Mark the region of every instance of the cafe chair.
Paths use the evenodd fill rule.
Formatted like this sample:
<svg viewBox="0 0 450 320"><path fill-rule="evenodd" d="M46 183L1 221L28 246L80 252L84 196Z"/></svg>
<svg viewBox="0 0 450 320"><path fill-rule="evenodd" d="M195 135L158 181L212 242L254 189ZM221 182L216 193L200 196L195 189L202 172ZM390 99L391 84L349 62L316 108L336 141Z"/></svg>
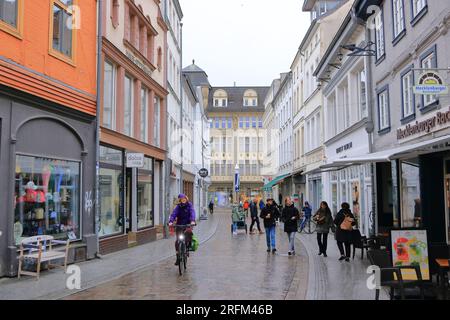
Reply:
<svg viewBox="0 0 450 320"><path fill-rule="evenodd" d="M379 248L378 243L375 238L370 237L370 238L365 237L367 236L362 236L359 230L358 229L351 231L353 232L352 236L353 254L353 259L355 258L356 250L357 249L361 249L361 259L364 259L364 251L365 249L367 255L368 250L370 249Z"/></svg>
<svg viewBox="0 0 450 320"><path fill-rule="evenodd" d="M417 298L417 289L419 289L419 293L420 299L425 300L424 288L424 284L419 266L393 266L389 251L383 250L372 249L374 250L369 250L367 254L371 264L380 267L380 287L389 287L390 289L389 296L390 294L390 300L394 300L396 291L400 292L400 299L405 300L407 296L410 298ZM416 271L417 280L404 280L401 271L406 269L412 269ZM375 299L379 300L380 291L377 287ZM410 289L415 289L411 295L407 295L407 290L409 294Z"/></svg>

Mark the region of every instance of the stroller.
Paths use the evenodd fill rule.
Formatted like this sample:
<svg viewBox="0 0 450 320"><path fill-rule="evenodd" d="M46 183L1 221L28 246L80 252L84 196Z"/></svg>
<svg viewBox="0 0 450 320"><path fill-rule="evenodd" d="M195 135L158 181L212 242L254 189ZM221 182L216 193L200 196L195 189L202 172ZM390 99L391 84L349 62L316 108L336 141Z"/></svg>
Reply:
<svg viewBox="0 0 450 320"><path fill-rule="evenodd" d="M237 224L237 230L245 230L246 234L248 234L248 226L246 222L245 212L243 210L242 206L237 205L233 205L232 208L232 218L231 229L231 233L233 233L233 223L236 222Z"/></svg>

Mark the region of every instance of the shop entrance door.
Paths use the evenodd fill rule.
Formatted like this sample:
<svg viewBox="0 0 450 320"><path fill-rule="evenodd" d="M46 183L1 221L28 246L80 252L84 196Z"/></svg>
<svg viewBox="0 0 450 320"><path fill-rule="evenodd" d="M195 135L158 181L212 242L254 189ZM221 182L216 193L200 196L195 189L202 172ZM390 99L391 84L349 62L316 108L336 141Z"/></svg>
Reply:
<svg viewBox="0 0 450 320"><path fill-rule="evenodd" d="M446 231L447 239L447 243L450 243L450 172L446 171L445 182L445 187L446 207L446 223L447 233ZM448 169L448 165L450 165L450 160L446 160L446 166Z"/></svg>
<svg viewBox="0 0 450 320"><path fill-rule="evenodd" d="M132 177L132 168L127 168L126 171L126 191L125 208L126 232L128 233L133 230L132 229Z"/></svg>

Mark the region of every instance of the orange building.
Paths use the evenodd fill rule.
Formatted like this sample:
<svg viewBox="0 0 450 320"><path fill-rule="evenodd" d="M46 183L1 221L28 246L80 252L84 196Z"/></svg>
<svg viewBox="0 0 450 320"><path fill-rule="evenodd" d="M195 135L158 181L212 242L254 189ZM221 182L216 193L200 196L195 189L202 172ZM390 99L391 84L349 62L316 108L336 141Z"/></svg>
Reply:
<svg viewBox="0 0 450 320"><path fill-rule="evenodd" d="M100 118L100 160L99 181L100 187L99 238L99 251L104 254L151 241L156 240L158 227L162 226L163 196L163 164L166 154L166 102L168 92L166 88L166 61L167 27L162 16L161 4L159 0L114 0L103 2L102 36L102 57ZM136 152L142 163L137 166L130 165L126 160L129 156L136 158Z"/></svg>
<svg viewBox="0 0 450 320"><path fill-rule="evenodd" d="M24 237L46 234L59 239L70 239L77 243L75 251L70 255L72 260L90 258L95 254L97 245L95 227L94 203L96 132L96 50L97 6L96 1L67 0L0 0L0 175L0 202L3 208L0 212L0 275L15 275L17 246Z"/></svg>

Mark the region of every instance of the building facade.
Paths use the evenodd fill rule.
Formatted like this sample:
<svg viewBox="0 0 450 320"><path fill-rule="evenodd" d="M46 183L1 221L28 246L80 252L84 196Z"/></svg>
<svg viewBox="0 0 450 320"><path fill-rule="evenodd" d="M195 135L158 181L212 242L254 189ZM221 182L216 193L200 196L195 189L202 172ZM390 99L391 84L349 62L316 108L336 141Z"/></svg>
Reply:
<svg viewBox="0 0 450 320"><path fill-rule="evenodd" d="M96 89L96 20L97 8L95 2L80 1L76 6L70 6L64 1L35 1L14 0L0 2L0 170L3 177L0 182L0 202L4 205L0 217L0 276L14 276L17 271L17 250L22 238L38 235L50 235L61 240L70 239L74 244L70 253L69 262L93 258L97 251L97 243L93 205L95 185ZM63 23L74 17L73 24Z"/></svg>
<svg viewBox="0 0 450 320"><path fill-rule="evenodd" d="M102 102L100 106L100 151L99 196L101 200L99 218L100 253L107 253L155 240L157 236L157 227L163 224L162 214L164 189L163 168L166 152L167 72L167 33L169 29L165 21L158 1L128 0L104 1L102 22L103 26L102 49L102 77L101 84ZM133 153L144 154L144 166L139 168L130 167L126 160Z"/></svg>
<svg viewBox="0 0 450 320"><path fill-rule="evenodd" d="M214 199L217 205L222 206L229 205L233 199L235 166L239 165L240 181L239 199L262 196L263 180L261 176L262 161L264 156L264 134L262 122L264 111L264 100L269 89L268 87L213 87L210 92L207 111L208 117L211 121L210 125L211 151L211 174L212 184L209 189L210 198Z"/></svg>

